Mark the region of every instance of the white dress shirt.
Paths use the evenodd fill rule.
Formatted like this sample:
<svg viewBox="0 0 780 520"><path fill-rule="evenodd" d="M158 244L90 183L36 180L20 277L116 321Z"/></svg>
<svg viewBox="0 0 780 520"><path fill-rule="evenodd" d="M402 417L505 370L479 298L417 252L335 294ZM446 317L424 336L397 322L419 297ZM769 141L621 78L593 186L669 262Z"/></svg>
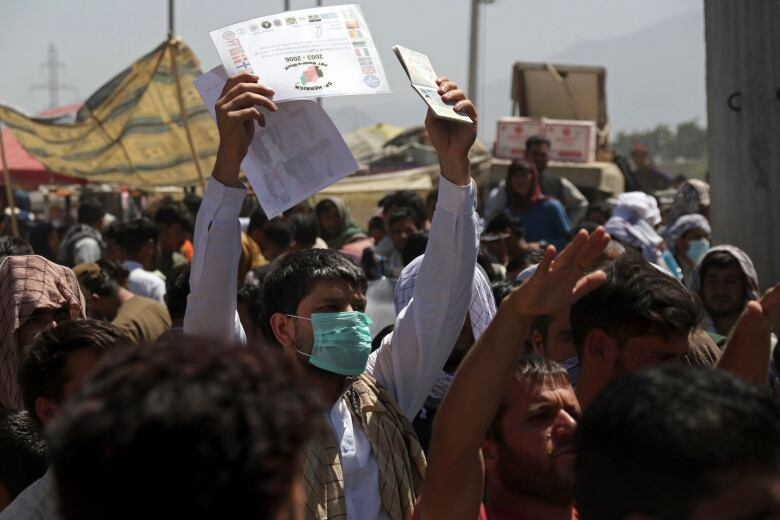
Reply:
<svg viewBox="0 0 780 520"><path fill-rule="evenodd" d="M159 277L153 273L145 270L141 264L135 261L127 260L123 264L130 272L128 279L128 289L133 293L137 295L153 299L165 305L166 286L164 281Z"/></svg>
<svg viewBox="0 0 780 520"><path fill-rule="evenodd" d="M53 474L51 467L44 475L22 491L0 514L0 520L57 520L61 517L58 512L58 504Z"/></svg>
<svg viewBox="0 0 780 520"><path fill-rule="evenodd" d="M472 181L466 188L457 186L441 177L438 201L423 262L411 301L397 316L393 333L385 337L380 348L371 355L366 370L394 397L409 421L419 411L450 354L463 325L470 301L478 247L478 217L475 210L476 187ZM184 333L212 337L226 341L246 341L236 310L237 274L240 251L240 228L238 216L246 190L227 187L211 177L196 221L193 258L188 303L184 324ZM354 424L347 404L340 399L327 415L340 447L348 518L359 520L384 519L379 490L379 471L369 441L359 426Z"/></svg>

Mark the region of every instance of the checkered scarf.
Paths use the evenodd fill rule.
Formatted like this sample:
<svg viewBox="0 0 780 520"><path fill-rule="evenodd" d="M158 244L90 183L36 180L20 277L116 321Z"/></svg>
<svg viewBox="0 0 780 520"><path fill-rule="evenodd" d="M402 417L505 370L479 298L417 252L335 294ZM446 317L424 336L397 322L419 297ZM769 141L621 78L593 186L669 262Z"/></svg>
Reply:
<svg viewBox="0 0 780 520"><path fill-rule="evenodd" d="M489 281L481 268L475 266L469 314L472 326L472 330L475 340L479 338L489 325L496 313L496 308ZM394 300L396 315L411 301L419 271L425 255L421 255L408 264L404 269L399 278L395 287Z"/></svg>
<svg viewBox="0 0 780 520"><path fill-rule="evenodd" d="M85 303L79 287L77 279L72 270L54 263L40 256L7 256L0 265L0 345L0 406L18 410L22 404L21 395L17 380L17 370L22 348L26 345L17 345L16 332L30 317L36 309L59 309L69 306L72 319L85 318Z"/></svg>

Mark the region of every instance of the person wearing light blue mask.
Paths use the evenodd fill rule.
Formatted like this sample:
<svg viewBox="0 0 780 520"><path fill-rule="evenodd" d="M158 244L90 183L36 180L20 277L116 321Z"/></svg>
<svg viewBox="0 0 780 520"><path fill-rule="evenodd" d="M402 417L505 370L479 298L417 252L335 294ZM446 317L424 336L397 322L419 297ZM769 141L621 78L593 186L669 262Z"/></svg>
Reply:
<svg viewBox="0 0 780 520"><path fill-rule="evenodd" d="M295 358L307 378L307 384L324 405L323 424L307 447L302 465L305 509L327 518L392 519L410 517L421 490L426 463L410 422L420 410L463 332L471 298L479 235L475 185L470 176L469 151L476 139L476 124L464 125L427 115L425 127L440 160L439 196L428 244L416 282L406 287L408 303L397 313L393 332L385 337L377 350L368 355L365 274L347 257L333 250L300 250L278 259L263 282L263 308L260 324L265 342ZM259 83L257 77L246 73L228 79L215 108L221 146L196 220L189 296L184 325L185 334L244 343L247 337L236 312L237 272L241 250L239 216L246 189L239 179L240 166L256 133L264 131L254 123L274 125L274 118L265 119L264 112L277 112L272 89ZM441 98L477 121L476 109L454 82L438 79Z"/></svg>
<svg viewBox="0 0 780 520"><path fill-rule="evenodd" d="M699 214L688 214L680 217L665 230L663 234L666 245L668 251L672 252L683 277L683 282L689 290L693 282L692 275L695 266L704 256L710 248L711 227L707 219Z"/></svg>

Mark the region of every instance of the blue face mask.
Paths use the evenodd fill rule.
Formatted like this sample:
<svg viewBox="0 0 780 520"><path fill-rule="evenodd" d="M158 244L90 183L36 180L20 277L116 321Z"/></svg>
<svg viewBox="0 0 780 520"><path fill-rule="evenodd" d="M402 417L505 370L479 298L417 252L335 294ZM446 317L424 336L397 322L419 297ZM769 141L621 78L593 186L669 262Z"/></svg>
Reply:
<svg viewBox="0 0 780 520"><path fill-rule="evenodd" d="M295 318L308 320L312 322L314 341L312 353L308 354L298 351L301 354L308 357L311 364L323 370L345 376L358 376L365 370L371 350L371 343L372 339L369 326L373 323L368 315L362 312L350 311L351 312L315 313L309 318L292 315L286 315Z"/></svg>
<svg viewBox="0 0 780 520"><path fill-rule="evenodd" d="M710 248L710 244L709 240L705 239L702 239L689 242L686 254L688 258L693 264L697 264L703 258Z"/></svg>

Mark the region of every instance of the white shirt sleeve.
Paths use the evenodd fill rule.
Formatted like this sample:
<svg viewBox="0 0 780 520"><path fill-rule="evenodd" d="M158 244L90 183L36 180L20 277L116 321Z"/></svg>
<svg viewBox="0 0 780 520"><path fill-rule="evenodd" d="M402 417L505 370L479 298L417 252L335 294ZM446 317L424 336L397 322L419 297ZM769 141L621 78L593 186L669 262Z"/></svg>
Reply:
<svg viewBox="0 0 780 520"><path fill-rule="evenodd" d="M237 287L238 268L241 252L241 241L239 215L246 189L228 187L211 177L196 219L190 279L190 292L183 326L185 334L213 338L230 343L246 343L246 337L237 312Z"/></svg>
<svg viewBox="0 0 780 520"><path fill-rule="evenodd" d="M89 237L85 237L78 241L74 245L74 252L73 254L74 266L82 263L96 262L101 259L101 250L97 241L93 238Z"/></svg>
<svg viewBox="0 0 780 520"><path fill-rule="evenodd" d="M479 242L478 237L479 220L475 209L476 187L473 181L467 187L459 187L440 177L439 196L426 250L410 302L397 316L393 333L385 337L380 348L372 354L367 370L395 397L405 415L411 420L420 409L450 354L461 331L470 303Z"/></svg>

